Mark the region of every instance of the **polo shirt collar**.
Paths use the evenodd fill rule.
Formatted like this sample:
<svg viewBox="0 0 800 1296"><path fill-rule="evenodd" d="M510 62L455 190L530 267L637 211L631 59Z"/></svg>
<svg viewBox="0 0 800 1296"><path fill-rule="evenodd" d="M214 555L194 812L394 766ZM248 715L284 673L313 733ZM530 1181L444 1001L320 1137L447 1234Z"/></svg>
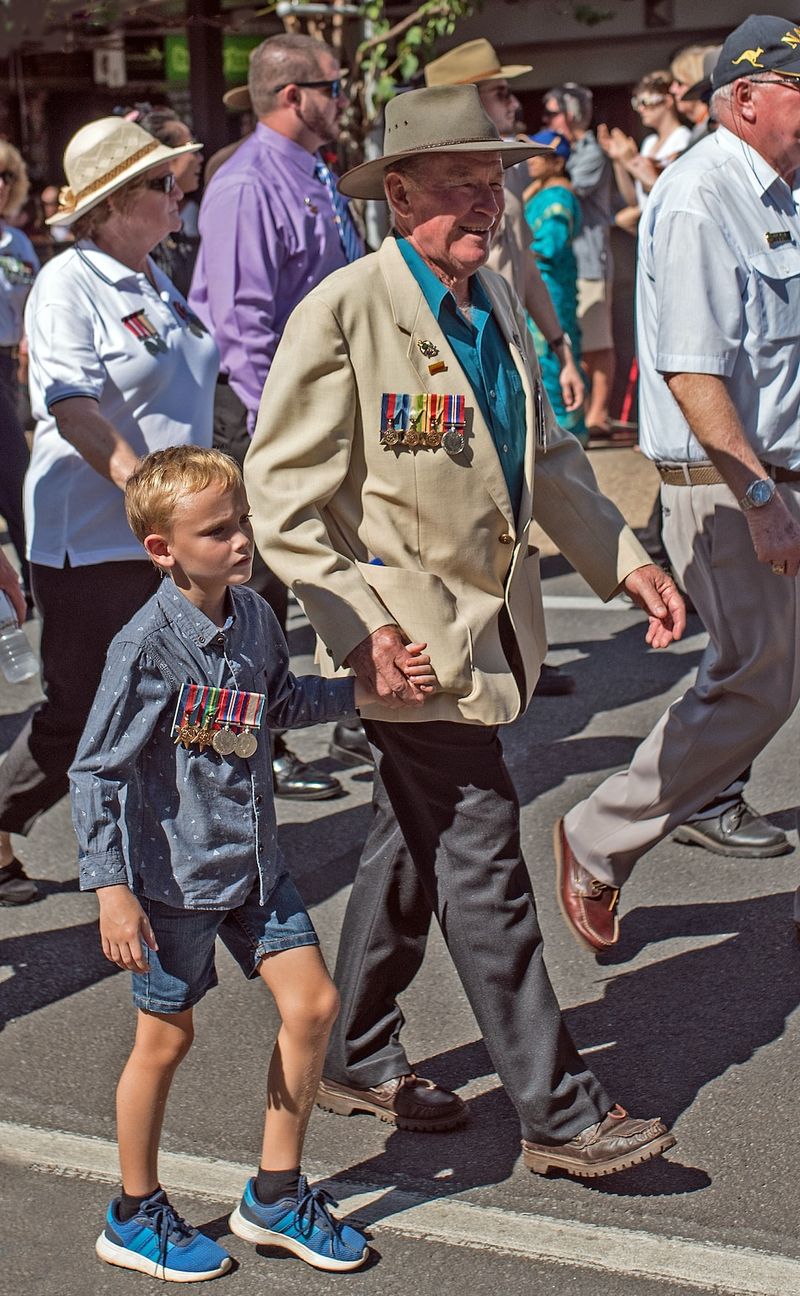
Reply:
<svg viewBox="0 0 800 1296"><path fill-rule="evenodd" d="M272 155L277 154L298 168L306 175L313 176L317 157L299 144L271 128L263 122L259 121L256 126L255 131L256 137L261 147L268 150Z"/></svg>
<svg viewBox="0 0 800 1296"><path fill-rule="evenodd" d="M109 254L100 250L91 240L81 239L74 245L76 253L80 255L82 260L102 279L111 283L116 286L127 280L137 279L137 272L130 267L125 265Z"/></svg>
<svg viewBox="0 0 800 1296"><path fill-rule="evenodd" d="M160 607L168 621L178 632L204 648L221 634L233 627L236 617L232 592L229 601L231 612L224 625L220 628L188 600L169 577L163 577L156 595Z"/></svg>

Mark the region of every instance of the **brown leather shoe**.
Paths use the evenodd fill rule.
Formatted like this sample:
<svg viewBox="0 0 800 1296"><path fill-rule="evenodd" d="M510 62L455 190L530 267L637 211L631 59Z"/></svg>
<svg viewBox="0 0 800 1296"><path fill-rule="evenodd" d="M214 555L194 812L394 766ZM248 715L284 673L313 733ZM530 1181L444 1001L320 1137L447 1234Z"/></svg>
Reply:
<svg viewBox="0 0 800 1296"><path fill-rule="evenodd" d="M457 1095L446 1090L431 1081L418 1077L412 1073L397 1077L371 1088L363 1089L343 1085L323 1077L320 1081L316 1101L321 1109L343 1115L362 1113L371 1114L401 1129L415 1131L445 1131L464 1123L467 1116L466 1105Z"/></svg>
<svg viewBox="0 0 800 1296"><path fill-rule="evenodd" d="M554 850L556 861L557 900L564 919L573 934L582 946L594 952L603 951L617 943L619 936L619 921L616 913L620 891L593 877L575 857L566 836L563 819L558 819L554 829Z"/></svg>
<svg viewBox="0 0 800 1296"><path fill-rule="evenodd" d="M676 1138L659 1118L640 1120L629 1117L624 1109L616 1105L602 1121L592 1125L565 1144L549 1146L522 1140L523 1162L533 1173L544 1174L553 1169L559 1169L575 1177L584 1178L598 1177L624 1170L654 1158L676 1144Z"/></svg>

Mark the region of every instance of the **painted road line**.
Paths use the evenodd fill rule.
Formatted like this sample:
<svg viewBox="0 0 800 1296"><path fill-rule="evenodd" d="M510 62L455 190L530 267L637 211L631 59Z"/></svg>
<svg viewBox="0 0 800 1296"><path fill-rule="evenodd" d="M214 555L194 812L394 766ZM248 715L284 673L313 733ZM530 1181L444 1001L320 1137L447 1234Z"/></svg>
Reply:
<svg viewBox="0 0 800 1296"><path fill-rule="evenodd" d="M729 1246L476 1205L459 1197L432 1198L386 1186L377 1188L338 1179L320 1167L308 1166L310 1178L329 1182L346 1215L355 1215L377 1233L384 1229L412 1238L481 1249L630 1277L657 1279L685 1285L688 1290L714 1291L735 1296L783 1296L800 1290L800 1261L790 1257ZM118 1175L116 1146L105 1140L0 1121L0 1160L33 1166L44 1171L78 1174L116 1183ZM253 1167L209 1158L161 1152L159 1162L162 1182L167 1189L220 1202L237 1201Z"/></svg>
<svg viewBox="0 0 800 1296"><path fill-rule="evenodd" d="M584 611L637 613L641 611L623 598L613 598L606 603L594 595L555 595L543 594L542 601L545 610L580 610Z"/></svg>

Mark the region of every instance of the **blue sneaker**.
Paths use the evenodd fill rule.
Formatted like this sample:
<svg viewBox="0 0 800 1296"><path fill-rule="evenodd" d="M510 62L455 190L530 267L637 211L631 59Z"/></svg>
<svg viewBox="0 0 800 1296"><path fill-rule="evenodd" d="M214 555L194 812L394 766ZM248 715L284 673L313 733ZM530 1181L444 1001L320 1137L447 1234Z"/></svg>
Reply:
<svg viewBox="0 0 800 1296"><path fill-rule="evenodd" d="M229 1226L235 1235L251 1243L277 1246L288 1250L319 1270L346 1271L358 1268L367 1259L368 1249L365 1237L360 1231L335 1219L328 1208L336 1204L324 1190L309 1187L305 1176L300 1176L297 1199L285 1198L272 1205L264 1205L255 1197L254 1178L248 1182L242 1200L229 1218Z"/></svg>
<svg viewBox="0 0 800 1296"><path fill-rule="evenodd" d="M147 1274L160 1279L178 1282L200 1281L214 1278L226 1272L232 1266L232 1259L224 1249L186 1223L169 1203L163 1190L159 1189L143 1202L136 1216L123 1224L117 1217L117 1201L112 1201L108 1210L105 1229L98 1238L95 1249L98 1256L108 1263Z"/></svg>

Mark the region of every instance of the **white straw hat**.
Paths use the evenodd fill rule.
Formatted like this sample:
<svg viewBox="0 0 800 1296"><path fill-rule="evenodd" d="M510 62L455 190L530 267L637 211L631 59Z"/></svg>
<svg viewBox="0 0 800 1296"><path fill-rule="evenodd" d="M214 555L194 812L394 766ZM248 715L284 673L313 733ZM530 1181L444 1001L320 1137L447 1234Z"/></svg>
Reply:
<svg viewBox="0 0 800 1296"><path fill-rule="evenodd" d="M68 226L138 175L164 162L186 153L200 150L203 146L199 142L171 148L163 144L138 125L116 116L98 119L79 129L67 146L63 162L67 185L59 191L59 211L45 222L49 226Z"/></svg>

